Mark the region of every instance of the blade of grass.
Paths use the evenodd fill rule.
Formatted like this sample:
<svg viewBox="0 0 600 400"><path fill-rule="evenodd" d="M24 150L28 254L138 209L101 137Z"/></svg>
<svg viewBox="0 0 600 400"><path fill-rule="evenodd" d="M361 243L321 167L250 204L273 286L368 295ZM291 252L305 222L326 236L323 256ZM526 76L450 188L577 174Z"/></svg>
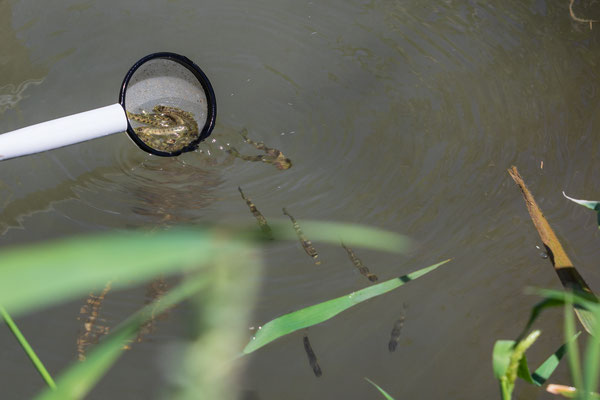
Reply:
<svg viewBox="0 0 600 400"><path fill-rule="evenodd" d="M588 344L586 349L584 363L583 374L584 392L589 394L596 390L597 390L598 378L600 347L597 336L590 336Z"/></svg>
<svg viewBox="0 0 600 400"><path fill-rule="evenodd" d="M241 229L237 227L207 226L195 228L181 228L151 233L138 231L95 235L57 240L7 249L0 252L0 302L15 315L43 306L47 306L84 295L91 290L100 290L107 281L114 281L116 288L131 286L148 280L160 274L180 273L208 265L216 253L235 253L238 245L243 242L265 240L258 229ZM347 244L398 252L406 249L407 241L405 237L391 232L355 225L306 221L304 224L314 238L338 244L341 236ZM280 238L297 239L289 223L271 224L274 235L281 232Z"/></svg>
<svg viewBox="0 0 600 400"><path fill-rule="evenodd" d="M35 399L42 400L55 400L80 399L85 396L117 360L123 352L123 345L136 335L140 327L154 316L159 314L167 309L189 297L206 286L207 280L200 276L196 276L188 279L156 301L146 306L134 314L109 334L89 352L85 361L76 363L72 365L58 377L56 391L46 390Z"/></svg>
<svg viewBox="0 0 600 400"><path fill-rule="evenodd" d="M0 306L0 314L15 337L35 367L46 383L51 389L55 389L56 387L55 383L51 376L39 358L22 333L16 324L10 316L4 307Z"/></svg>
<svg viewBox="0 0 600 400"><path fill-rule="evenodd" d="M188 304L195 319L194 330L189 334L193 338L184 348L176 371L169 383L170 392L163 397L173 400L187 400L199 398L226 400L233 400L239 397L238 386L231 383L237 381L239 373L244 370L243 365L248 359L240 359L239 349L243 347L247 340L248 323L260 281L260 271L263 264L258 251L246 253L224 254L217 258L207 277L209 281L208 287L192 297Z"/></svg>
<svg viewBox="0 0 600 400"><path fill-rule="evenodd" d="M536 369L532 376L533 381L536 386L542 386L546 382L557 367L564 355L567 351L567 343L562 345ZM574 337L571 337L570 342L573 342L577 339L581 332L577 332Z"/></svg>
<svg viewBox="0 0 600 400"><path fill-rule="evenodd" d="M532 221L542 241L548 252L550 260L561 282L566 289L584 292L595 297L592 291L583 278L575 268L563 248L556 235L545 218L541 210L535 201L533 196L526 186L516 167L512 166L508 171L510 175L521 190L529 213ZM592 315L585 310L576 309L575 311L581 323L587 332L591 334Z"/></svg>
<svg viewBox="0 0 600 400"><path fill-rule="evenodd" d="M599 211L600 209L600 202L596 201L583 200L570 197L563 191L563 196L568 199L587 208L592 210Z"/></svg>
<svg viewBox="0 0 600 400"><path fill-rule="evenodd" d="M153 233L139 232L126 232L57 240L34 245L17 247L0 252L0 302L15 315L42 305L47 306L59 301L86 295L90 290L99 289L108 281L115 281L115 287L129 286L143 282L161 273L187 271L209 263L216 250L229 245L217 239L215 234L206 230L179 229Z"/></svg>
<svg viewBox="0 0 600 400"><path fill-rule="evenodd" d="M596 201L593 201L577 199L567 196L563 190L563 195L568 199L589 209L591 209L597 212L597 223L600 229L600 202Z"/></svg>
<svg viewBox="0 0 600 400"><path fill-rule="evenodd" d="M574 384L578 388L582 388L583 386L578 345L572 341L567 342L567 347L569 367ZM566 298L564 309L565 321L564 323L565 337L573 337L575 330L575 323L573 315L573 311L572 293L565 293Z"/></svg>
<svg viewBox="0 0 600 400"><path fill-rule="evenodd" d="M383 294L395 289L436 269L451 260L446 260L436 264L413 272L406 275L383 282L340 297L311 306L302 309L279 317L267 323L259 329L255 335L243 350L243 354L248 354L283 336L295 331L323 322L333 317L349 308L369 299Z"/></svg>
<svg viewBox="0 0 600 400"><path fill-rule="evenodd" d="M365 380L375 387L377 389L378 389L381 394L388 400L393 400L395 399L384 390L375 383L368 378L365 377Z"/></svg>
<svg viewBox="0 0 600 400"><path fill-rule="evenodd" d="M583 391L589 399L590 394L597 390L600 355L600 341L597 335L591 335L588 341L585 353L583 368ZM597 322L600 317L596 311L594 320L593 331L598 332Z"/></svg>

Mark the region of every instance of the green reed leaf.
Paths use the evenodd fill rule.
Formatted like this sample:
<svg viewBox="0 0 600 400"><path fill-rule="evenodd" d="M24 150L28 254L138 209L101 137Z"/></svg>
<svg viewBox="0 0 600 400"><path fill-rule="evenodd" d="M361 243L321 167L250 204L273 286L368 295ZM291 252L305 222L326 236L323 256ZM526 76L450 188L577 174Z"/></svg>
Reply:
<svg viewBox="0 0 600 400"><path fill-rule="evenodd" d="M342 242L349 246L353 246L370 248L376 250L381 250L399 253L405 252L409 248L411 243L409 238L400 234L375 228L357 224L324 222L305 220L306 221L299 220L303 231L310 240ZM282 234L282 238L293 240L297 239L296 233L290 228L280 231ZM287 223L288 228L292 225Z"/></svg>
<svg viewBox="0 0 600 400"><path fill-rule="evenodd" d="M56 240L33 245L15 247L0 252L0 302L14 314L20 313L69 299L83 296L92 290L101 288L107 281L114 281L116 287L130 286L147 280L162 273L174 273L193 269L208 264L217 250L228 248L234 252L237 243L218 240L213 232L200 229L174 229L172 230L153 233L139 232L125 232Z"/></svg>
<svg viewBox="0 0 600 400"><path fill-rule="evenodd" d="M365 377L365 380L375 387L377 389L378 389L381 394L388 400L393 400L395 399L379 386L368 378Z"/></svg>
<svg viewBox="0 0 600 400"><path fill-rule="evenodd" d="M0 306L0 315L7 325L35 367L46 383L51 389L55 389L56 387L55 383L48 371L18 327L4 307Z"/></svg>
<svg viewBox="0 0 600 400"><path fill-rule="evenodd" d="M533 382L536 386L542 386L549 378L554 371L558 366L564 355L566 354L569 343L574 342L579 336L582 332L577 332L570 340L562 345L550 356L536 369L532 376Z"/></svg>
<svg viewBox="0 0 600 400"><path fill-rule="evenodd" d="M596 201L585 200L577 199L570 197L563 191L563 195L568 199L589 209L597 211L600 210L600 202Z"/></svg>
<svg viewBox="0 0 600 400"><path fill-rule="evenodd" d="M180 273L209 265L216 254L235 253L240 243L257 242L264 239L259 230L222 226L205 226L196 228L179 228L151 233L138 231L101 234L55 240L37 244L13 247L0 251L0 302L14 315L85 295L91 290L101 289L107 281L113 281L117 288L139 284L161 274ZM337 244L342 237L347 244L398 252L406 249L408 239L395 233L356 225L305 221L303 226L315 239ZM291 224L272 224L274 234L281 233L277 238L298 240Z"/></svg>
<svg viewBox="0 0 600 400"><path fill-rule="evenodd" d="M583 200L573 198L566 195L564 191L563 190L563 195L568 199L587 208L592 210L597 211L597 222L600 229L600 203L599 201L595 201Z"/></svg>
<svg viewBox="0 0 600 400"><path fill-rule="evenodd" d="M302 309L279 317L267 323L259 329L244 349L242 353L247 354L252 352L283 336L303 328L309 327L325 321L333 317L349 308L369 299L383 294L395 289L436 269L451 260L446 260L436 264L413 272L406 275L383 282L340 297L311 306Z"/></svg>
<svg viewBox="0 0 600 400"><path fill-rule="evenodd" d="M588 331L593 333L596 318L594 315L600 312L600 305L594 296L585 292L577 291L572 293L572 300L575 306L574 308L582 325ZM540 315L542 311L548 308L560 307L564 306L568 292L545 289L530 289L528 292L540 295L546 297L533 307L528 321L524 329L517 340L521 339L530 328Z"/></svg>

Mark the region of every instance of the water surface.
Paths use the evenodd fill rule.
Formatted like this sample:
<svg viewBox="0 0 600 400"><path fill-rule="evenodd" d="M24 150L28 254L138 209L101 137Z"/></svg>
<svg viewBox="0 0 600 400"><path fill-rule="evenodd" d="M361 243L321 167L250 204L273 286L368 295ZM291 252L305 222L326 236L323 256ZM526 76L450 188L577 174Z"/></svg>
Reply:
<svg viewBox="0 0 600 400"><path fill-rule="evenodd" d="M336 1L300 2L270 0L201 2L187 0L138 2L130 1L46 1L18 0L1 2L0 115L0 132L116 102L122 76L138 58L160 50L184 54L200 65L212 81L218 100L218 122L211 138L252 154L236 133L245 126L252 137L283 151L295 164L289 171L278 171L273 166L230 159L214 144L172 160L144 154L123 134L2 163L0 174L0 225L3 246L83 233L208 221L254 221L236 188L240 185L267 218L281 218L284 206L297 218L363 223L407 234L416 246L403 257L355 248L357 254L382 281L451 257L454 261L438 271L385 296L368 302L308 331L323 376L316 378L305 354L302 332L290 335L251 355L239 391L252 399L377 398L378 394L363 378L369 377L397 398L495 398L499 393L490 368L493 342L516 337L537 298L523 294L525 286L561 287L549 262L538 255L539 242L519 192L505 170L516 164L573 260L593 290L600 288L596 259L598 232L594 215L562 198L561 189L578 198L600 199L598 156L598 27L571 20L567 1ZM296 242L291 242L266 250L267 264L252 325L258 326L281 314L365 287L369 283L352 265L343 247L315 243L323 263L317 267ZM165 352L184 336L182 305L124 357L89 397L154 398L167 378L160 366ZM23 318L18 321L53 373L76 358L77 317L83 300ZM0 363L0 384L17 399L33 395L43 385L5 328L1 330L4 357ZM561 343L561 313L551 311L538 324L544 333L528 357L535 366ZM145 301L145 288L107 294L104 318L112 326ZM391 329L404 312L405 318L396 352L387 351ZM540 390L519 385L516 398L549 398ZM554 381L569 383L568 371L561 366ZM574 10L584 17L595 11L579 5Z"/></svg>

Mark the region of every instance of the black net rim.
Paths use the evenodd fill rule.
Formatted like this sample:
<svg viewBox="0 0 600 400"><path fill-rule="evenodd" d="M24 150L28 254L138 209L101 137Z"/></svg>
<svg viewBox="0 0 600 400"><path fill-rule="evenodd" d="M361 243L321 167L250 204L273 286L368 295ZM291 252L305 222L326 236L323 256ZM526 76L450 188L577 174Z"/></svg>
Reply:
<svg viewBox="0 0 600 400"><path fill-rule="evenodd" d="M183 148L173 152L166 152L153 149L141 140L137 135L128 120L127 132L130 138L143 150L149 153L159 156L168 157L177 156L183 153L197 149L199 143L209 137L214 127L216 118L216 100L213 88L209 80L202 70L196 64L186 57L175 53L167 52L159 52L145 56L134 64L128 72L123 81L119 96L119 102L125 111L126 109L125 104L127 88L131 79L136 71L144 64L149 61L157 59L167 59L178 63L190 71L199 81L205 93L207 104L207 115L205 124L198 138Z"/></svg>

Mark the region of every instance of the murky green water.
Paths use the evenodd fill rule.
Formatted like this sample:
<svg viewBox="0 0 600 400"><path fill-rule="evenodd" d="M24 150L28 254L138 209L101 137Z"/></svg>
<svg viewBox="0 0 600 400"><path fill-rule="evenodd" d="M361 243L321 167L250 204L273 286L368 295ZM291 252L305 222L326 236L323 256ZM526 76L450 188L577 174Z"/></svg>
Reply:
<svg viewBox="0 0 600 400"><path fill-rule="evenodd" d="M283 151L295 164L288 172L219 155L218 144L171 160L145 155L123 134L2 163L0 171L1 246L81 233L164 224L227 220L253 222L236 188L241 185L267 218L280 217L284 206L297 218L364 223L406 234L418 245L405 257L354 249L380 280L394 277L453 256L450 265L397 291L365 303L309 331L309 338L324 375L316 379L304 351L302 333L291 334L252 355L239 389L250 399L378 399L376 391L362 378L369 377L397 398L497 399L498 389L491 370L491 349L496 339L515 338L537 298L522 294L526 286L561 287L549 262L538 255L538 240L519 192L505 170L516 164L591 288L600 290L595 215L563 199L561 189L578 198L600 198L598 62L599 28L571 20L567 1L295 1L127 1L14 1L0 0L0 132L117 102L122 76L137 59L156 51L176 51L199 63L213 83L218 101L218 122L211 138L246 150L236 132L246 126L251 136ZM253 324L257 326L283 313L364 287L369 282L355 270L342 247L316 245L323 263L317 268L297 243L288 243L267 251L268 264ZM128 352L89 398L153 398L166 378L160 358L185 335L179 323L186 309L178 308L145 341ZM75 359L81 301L18 320L53 373ZM5 329L1 329L0 386L17 399L30 396L44 385ZM112 326L144 302L144 289L108 294L103 318ZM539 323L544 334L529 356L534 366L561 343L561 313L552 311ZM396 352L388 352L389 333L402 312L406 315ZM542 391L520 385L515 398L549 398ZM562 366L554 381L569 383L568 371Z"/></svg>

